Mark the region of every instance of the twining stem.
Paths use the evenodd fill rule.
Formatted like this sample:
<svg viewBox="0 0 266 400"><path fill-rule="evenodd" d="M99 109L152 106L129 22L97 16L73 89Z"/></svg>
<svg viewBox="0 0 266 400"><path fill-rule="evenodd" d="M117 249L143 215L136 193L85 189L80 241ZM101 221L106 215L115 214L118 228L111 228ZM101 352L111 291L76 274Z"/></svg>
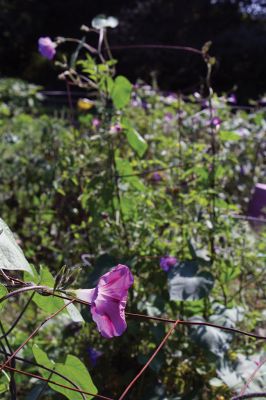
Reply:
<svg viewBox="0 0 266 400"><path fill-rule="evenodd" d="M246 332L238 329L226 327L211 323L207 322L199 321L193 321L179 320L179 324L181 325L202 326L208 326L219 329L224 330L229 332L242 334L256 339L261 339L265 340L266 336L262 336ZM151 317L143 314L139 314L127 312L125 314L129 317L137 318L141 318L149 320L152 320L160 322L171 323L175 323L176 321L172 319L163 318L159 317Z"/></svg>
<svg viewBox="0 0 266 400"><path fill-rule="evenodd" d="M203 56L204 55L202 51L195 48L190 47L186 46L171 45L151 44L144 44L140 45L136 44L137 45L121 45L111 46L110 48L113 50L142 49L152 49L171 50L178 50L190 52Z"/></svg>
<svg viewBox="0 0 266 400"><path fill-rule="evenodd" d="M16 326L17 324L20 320L24 314L27 308L31 302L35 294L35 292L33 292L23 308L16 319L12 324L10 328L1 336L0 335L0 340L8 336Z"/></svg>
<svg viewBox="0 0 266 400"><path fill-rule="evenodd" d="M266 392L262 392L264 393L251 393L243 395L235 396L230 400L242 400L247 399L262 398L266 398Z"/></svg>
<svg viewBox="0 0 266 400"><path fill-rule="evenodd" d="M29 360L25 359L21 357L15 356L15 360L31 365L45 370L63 379L67 382L69 383L79 390L80 388L75 383L65 376L54 370L45 366ZM5 356L9 356L13 353L9 353L5 351L5 349L1 350L3 351L0 350L0 353L7 355ZM81 393L83 400L87 400L86 399L83 393Z"/></svg>
<svg viewBox="0 0 266 400"><path fill-rule="evenodd" d="M49 295L61 298L67 300L71 302L76 302L81 304L90 305L90 303L76 298L71 297L67 295L62 295L51 291L45 286L34 285L32 286L28 286L9 293L5 296L0 299L0 303L13 295L17 295L24 292L31 290L38 290L42 289L46 295ZM262 336L246 332L242 330L227 327L207 322L199 321L193 321L179 320L179 324L188 325L204 326L208 326L227 331L234 333L242 334L256 339L260 339L265 340L266 336ZM128 317L137 318L142 318L147 320L151 320L159 322L170 323L174 323L177 321L172 319L160 317L153 317L143 314L139 314L135 313L125 312ZM54 315L48 318L53 318ZM56 312L59 313L61 309ZM65 308L68 304L64 306ZM47 321L45 319L44 323Z"/></svg>
<svg viewBox="0 0 266 400"><path fill-rule="evenodd" d="M5 363L0 366L0 371L7 366L10 362L23 347L36 335L44 324L53 318L66 308L69 304L73 303L74 300L71 300L58 310L54 313L48 317L43 321L41 323L28 337L11 355L5 362Z"/></svg>
<svg viewBox="0 0 266 400"><path fill-rule="evenodd" d="M41 389L34 400L38 400L40 397L45 391L48 385L53 374L53 370L52 373L51 371L47 379L47 382L44 383Z"/></svg>
<svg viewBox="0 0 266 400"><path fill-rule="evenodd" d="M130 390L135 383L140 377L143 373L148 367L153 360L164 345L168 339L175 329L177 325L179 322L177 319L174 324L168 332L164 338L144 366L136 376L130 383L126 388L118 400L120 400L124 399L129 390Z"/></svg>
<svg viewBox="0 0 266 400"><path fill-rule="evenodd" d="M240 392L240 395L244 395L245 392L251 382L253 381L256 374L260 368L264 365L266 361L266 357L264 357L258 364L257 366L251 375L248 379L246 383Z"/></svg>
<svg viewBox="0 0 266 400"><path fill-rule="evenodd" d="M24 371L16 369L6 365L4 368L8 370L16 372L26 376L32 377L45 382L49 382L49 383L66 389L82 394L88 395L105 400L113 400L115 399L104 396L85 391L80 390L75 388L70 387L42 377L38 375ZM1 367L3 368L3 364L2 366L0 364L0 368Z"/></svg>
<svg viewBox="0 0 266 400"><path fill-rule="evenodd" d="M9 388L11 396L11 400L15 400L17 399L16 392L16 384L14 374L14 372L10 372L10 377ZM10 352L12 353L12 349L9 343L9 341L4 329L2 322L0 320L0 327L6 344L9 351ZM6 350L4 345L1 343L3 349L7 360L8 357L8 354ZM12 360L11 366L15 368L16 366L15 360Z"/></svg>

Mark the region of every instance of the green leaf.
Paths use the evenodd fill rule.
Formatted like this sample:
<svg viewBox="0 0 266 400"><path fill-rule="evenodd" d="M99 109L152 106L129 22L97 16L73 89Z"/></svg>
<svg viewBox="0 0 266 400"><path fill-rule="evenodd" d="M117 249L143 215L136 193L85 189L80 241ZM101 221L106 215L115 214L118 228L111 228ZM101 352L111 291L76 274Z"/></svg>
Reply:
<svg viewBox="0 0 266 400"><path fill-rule="evenodd" d="M23 253L21 249L18 245L11 231L4 221L0 217L0 269L28 271L31 275L33 273L31 268Z"/></svg>
<svg viewBox="0 0 266 400"><path fill-rule="evenodd" d="M63 375L77 385L79 389L89 392L93 394L97 394L98 393L97 389L94 384L89 373L83 363L76 357L72 355L68 355L64 364L60 363L55 363L48 358L45 352L40 349L37 345L34 345L32 349L35 358L37 363L54 370L59 373ZM62 394L70 400L75 400L82 399L82 396L77 392L57 386L49 382L49 386L54 390ZM74 386L66 380L54 374L49 378L54 382L74 388ZM42 375L46 378L50 376L50 372L42 369L41 370ZM86 400L92 399L95 396L85 395Z"/></svg>
<svg viewBox="0 0 266 400"><path fill-rule="evenodd" d="M8 292L5 286L1 284L0 285L0 298L4 297ZM5 304L4 300L3 302L0 302L0 310L2 310Z"/></svg>
<svg viewBox="0 0 266 400"><path fill-rule="evenodd" d="M36 293L34 294L33 300L36 304L39 307L44 311L50 314L55 312L59 309L64 306L64 300L53 296L44 296L40 294ZM54 283L54 279L48 268L44 267L42 267L40 273L39 282L34 282L41 285L46 286L52 289L53 289Z"/></svg>
<svg viewBox="0 0 266 400"><path fill-rule="evenodd" d="M147 143L142 137L131 125L128 120L124 119L122 124L123 124L124 129L129 143L132 148L137 152L138 156L142 157L145 153L148 147Z"/></svg>
<svg viewBox="0 0 266 400"><path fill-rule="evenodd" d="M192 261L187 261L181 263L176 267L171 270L168 277L168 283L169 289L170 299L179 301L184 300L197 300L202 298L208 295L212 288L214 283L213 277L210 273L206 272L202 272L198 273L198 264Z"/></svg>
<svg viewBox="0 0 266 400"><path fill-rule="evenodd" d="M232 340L232 335L226 332L213 327L207 326L191 326L191 335L192 339L196 342L202 347L206 349L215 355L215 356L222 357L227 350L229 349L231 340ZM205 322L201 317L194 317L189 319L191 321L200 321Z"/></svg>
<svg viewBox="0 0 266 400"><path fill-rule="evenodd" d="M219 136L222 141L236 141L241 139L241 136L238 134L234 132L230 131L220 131Z"/></svg>
<svg viewBox="0 0 266 400"><path fill-rule="evenodd" d="M112 99L115 107L118 109L124 108L129 102L131 97L132 85L128 80L128 79L123 76L117 76L112 87L111 96Z"/></svg>
<svg viewBox="0 0 266 400"><path fill-rule="evenodd" d="M116 156L115 159L117 169L120 176L126 176L121 179L131 184L134 188L140 191L144 191L145 187L141 181L137 176L128 176L134 174L134 170L131 166L129 161Z"/></svg>

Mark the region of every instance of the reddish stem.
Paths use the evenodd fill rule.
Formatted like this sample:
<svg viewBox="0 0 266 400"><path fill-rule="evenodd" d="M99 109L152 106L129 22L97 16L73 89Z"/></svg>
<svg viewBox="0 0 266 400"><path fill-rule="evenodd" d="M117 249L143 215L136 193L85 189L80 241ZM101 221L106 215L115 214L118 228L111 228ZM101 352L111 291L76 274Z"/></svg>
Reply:
<svg viewBox="0 0 266 400"><path fill-rule="evenodd" d="M44 378L38 375L13 368L9 366L5 366L4 368L8 370L13 371L20 374L38 379L43 381L60 387L79 393L87 395L91 395L91 396L105 400L114 400L114 399L100 395L91 393L89 392L80 390L75 388L69 387L65 385L58 383L49 379ZM1 366L3 369L3 365Z"/></svg>
<svg viewBox="0 0 266 400"><path fill-rule="evenodd" d="M57 315L70 304L73 303L74 300L72 300L66 304L54 313L45 319L30 335L12 354L5 362L5 363L0 366L0 371L7 366L10 362L23 347L34 337L45 323L53 318Z"/></svg>
<svg viewBox="0 0 266 400"><path fill-rule="evenodd" d="M129 390L130 390L135 383L140 377L150 364L167 341L169 337L175 329L177 325L179 322L177 319L174 324L164 338L156 349L155 351L149 359L144 366L136 376L130 383L119 398L118 400L120 400L124 399Z"/></svg>

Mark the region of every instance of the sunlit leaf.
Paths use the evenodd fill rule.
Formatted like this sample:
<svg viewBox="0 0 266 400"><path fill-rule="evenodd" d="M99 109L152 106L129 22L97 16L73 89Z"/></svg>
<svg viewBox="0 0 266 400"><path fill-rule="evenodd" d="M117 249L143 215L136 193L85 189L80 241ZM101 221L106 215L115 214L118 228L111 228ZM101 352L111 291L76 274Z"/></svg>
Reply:
<svg viewBox="0 0 266 400"><path fill-rule="evenodd" d="M50 375L52 374L48 371L41 369L42 375L46 378L50 377L50 380L60 384L81 390L89 392L93 394L97 394L97 389L94 384L89 373L83 363L76 357L72 355L68 355L64 364L62 363L55 363L48 358L45 352L40 349L37 345L34 345L32 349L35 358L37 363L53 370L59 373L67 378L77 386L75 386L67 380L55 374ZM75 400L82 399L82 396L76 391L72 391L68 389L49 383L49 386L54 390L62 394L70 400ZM84 395L87 400L93 399L94 396Z"/></svg>
<svg viewBox="0 0 266 400"><path fill-rule="evenodd" d="M168 282L170 298L172 300L197 300L208 295L214 284L214 279L212 275L208 272L198 272L199 267L197 263L191 261L187 261L181 263L176 267L171 270L168 277Z"/></svg>
<svg viewBox="0 0 266 400"><path fill-rule="evenodd" d="M0 218L0 269L13 270L18 270L27 271L32 275L32 270L21 249L18 245L11 231L5 222Z"/></svg>
<svg viewBox="0 0 266 400"><path fill-rule="evenodd" d="M115 107L119 109L120 109L126 106L129 102L131 97L132 85L129 81L128 79L123 76L117 76L114 82L113 86L111 86L112 90L111 91L111 96Z"/></svg>

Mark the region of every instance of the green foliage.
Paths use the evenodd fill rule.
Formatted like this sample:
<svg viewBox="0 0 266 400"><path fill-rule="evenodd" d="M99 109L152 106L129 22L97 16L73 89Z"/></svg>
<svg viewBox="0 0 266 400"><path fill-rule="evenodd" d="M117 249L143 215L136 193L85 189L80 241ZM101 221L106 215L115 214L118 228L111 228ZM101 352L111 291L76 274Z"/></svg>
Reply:
<svg viewBox="0 0 266 400"><path fill-rule="evenodd" d="M0 268L10 270L18 270L27 271L32 275L32 270L21 249L18 245L12 233L9 228L0 217Z"/></svg>
<svg viewBox="0 0 266 400"><path fill-rule="evenodd" d="M132 85L130 83L125 77L121 76L117 76L115 79L114 83L111 90L111 97L113 101L114 105L117 109L121 109L123 108L129 103L131 96Z"/></svg>
<svg viewBox="0 0 266 400"><path fill-rule="evenodd" d="M35 358L37 363L42 365L55 371L64 376L76 384L77 387L71 385L71 387L92 393L93 394L97 394L98 392L93 382L89 373L83 363L76 357L70 354L68 354L66 358L65 363L55 363L48 358L46 353L40 349L37 345L34 345L32 349ZM50 387L57 392L62 393L67 399L72 400L82 399L83 397L81 395L74 391L49 383ZM48 378L54 382L64 385L69 386L69 381L66 381L64 378L45 370L41 369L44 378ZM85 395L85 398L88 400L93 398L95 396Z"/></svg>
<svg viewBox="0 0 266 400"><path fill-rule="evenodd" d="M212 95L212 112L205 108L205 99L199 94L186 97L164 94L140 82L134 88L126 78L115 75L115 61L92 52L80 61L80 47L85 43L83 38L72 57L63 65L71 82L96 94L90 111L74 110L72 118L79 123L74 127L65 119L46 114L42 108L31 110L25 105L16 112L13 97L5 99L0 108L1 204L2 217L15 231L28 259L36 268L29 265L6 225L1 221L0 247L1 269L5 268L20 278L18 270L24 271L24 283L44 286L44 290L36 291L22 321L17 325L12 344L19 346L40 322L63 307L67 299L57 298L68 288L93 288L102 274L119 263L128 265L133 272L135 283L128 300L128 310L153 316L166 315L175 320L204 321L247 330L263 330L263 283L265 279L265 231L263 227L254 229L244 218L254 184L262 181L265 175L264 152L264 110L232 110L223 96ZM166 333L166 326L155 322L127 318L128 331L114 342L102 339L90 317L88 305L80 310L71 304L39 332L32 350L37 362L66 376L80 387L92 393L97 392L86 367L93 369L93 379L100 390L116 398L149 358ZM262 346L211 327L196 326L186 329L180 324L143 377L143 384L132 390L132 397L158 400L162 398L198 399L214 398L218 395L229 396L241 374L233 360L259 353ZM17 302L5 301L4 328L8 328L24 306L25 293L19 296ZM82 398L74 392L49 384L44 390L44 399ZM166 255L176 256L179 264L167 273L160 268L160 258ZM89 356L90 348L96 348L101 354L96 364ZM211 118L214 114L222 120L220 126L212 127ZM64 384L64 379L53 373L51 380ZM20 381L19 387L29 391L29 381ZM23 356L31 356L31 348L25 346ZM53 363L46 354L57 360L65 359L65 363ZM233 367L237 369L236 377L228 378ZM47 379L51 374L41 368L40 373ZM0 285L1 296L6 295L5 287ZM105 26L100 25L101 35L105 33ZM0 282L7 284L4 274Z"/></svg>
<svg viewBox="0 0 266 400"><path fill-rule="evenodd" d="M191 262L187 261L182 263L170 272L169 277L169 294L171 300L197 300L208 295L211 290L213 286L214 282L213 276L207 271L199 272L199 267L196 262Z"/></svg>

